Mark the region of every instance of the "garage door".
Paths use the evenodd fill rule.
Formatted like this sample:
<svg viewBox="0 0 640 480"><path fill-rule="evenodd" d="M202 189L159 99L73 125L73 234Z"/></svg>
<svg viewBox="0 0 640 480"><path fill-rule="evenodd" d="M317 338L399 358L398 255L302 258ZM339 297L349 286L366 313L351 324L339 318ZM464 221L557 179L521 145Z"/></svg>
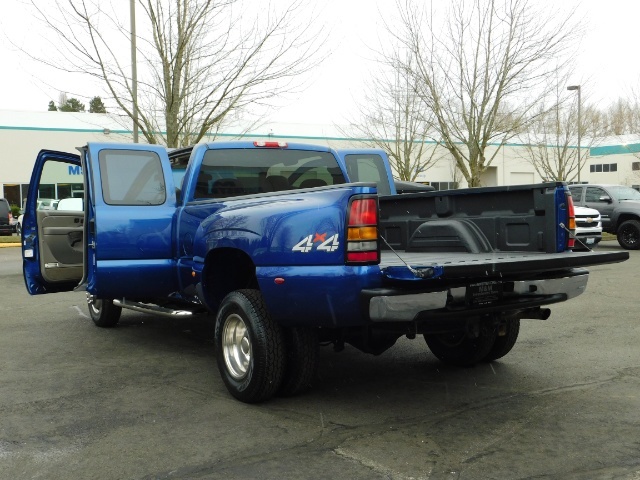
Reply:
<svg viewBox="0 0 640 480"><path fill-rule="evenodd" d="M534 172L511 172L510 177L510 185L518 185L531 184L535 183L534 180Z"/></svg>

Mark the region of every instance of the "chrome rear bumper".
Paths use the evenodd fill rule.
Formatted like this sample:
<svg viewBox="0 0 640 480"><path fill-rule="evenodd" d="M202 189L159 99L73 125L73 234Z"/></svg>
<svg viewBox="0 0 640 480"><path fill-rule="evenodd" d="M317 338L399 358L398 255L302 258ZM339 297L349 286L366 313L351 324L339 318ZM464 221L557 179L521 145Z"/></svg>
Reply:
<svg viewBox="0 0 640 480"><path fill-rule="evenodd" d="M502 311L516 310L561 302L576 297L585 291L588 280L588 272L576 275L558 278L503 282L510 287L499 300L491 301L477 305L466 304L467 292L467 287L453 288L435 292L429 292L413 294L385 294L382 290L380 295L370 294L368 309L369 319L374 322L409 322L425 316L462 316Z"/></svg>

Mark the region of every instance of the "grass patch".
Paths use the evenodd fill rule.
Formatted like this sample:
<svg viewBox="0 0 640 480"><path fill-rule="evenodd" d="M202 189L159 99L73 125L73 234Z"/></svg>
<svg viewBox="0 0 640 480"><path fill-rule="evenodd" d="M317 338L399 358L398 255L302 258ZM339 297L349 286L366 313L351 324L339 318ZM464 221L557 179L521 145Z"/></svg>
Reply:
<svg viewBox="0 0 640 480"><path fill-rule="evenodd" d="M17 235L14 235L10 236L0 236L0 243L20 243L21 241L20 237L16 236Z"/></svg>

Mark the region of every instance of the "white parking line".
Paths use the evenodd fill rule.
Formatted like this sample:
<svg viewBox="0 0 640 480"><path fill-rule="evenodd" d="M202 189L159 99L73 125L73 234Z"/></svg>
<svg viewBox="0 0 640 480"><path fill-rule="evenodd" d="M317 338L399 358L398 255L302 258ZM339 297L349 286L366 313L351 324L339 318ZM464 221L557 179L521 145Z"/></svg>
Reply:
<svg viewBox="0 0 640 480"><path fill-rule="evenodd" d="M82 311L79 306L75 305L74 304L71 308L75 309L80 316L87 319L90 317Z"/></svg>

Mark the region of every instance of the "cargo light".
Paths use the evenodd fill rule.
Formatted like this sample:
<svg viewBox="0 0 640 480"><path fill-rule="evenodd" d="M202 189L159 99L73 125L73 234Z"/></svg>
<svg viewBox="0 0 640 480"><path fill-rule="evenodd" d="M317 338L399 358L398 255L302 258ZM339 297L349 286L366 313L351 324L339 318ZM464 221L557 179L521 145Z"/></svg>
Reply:
<svg viewBox="0 0 640 480"><path fill-rule="evenodd" d="M253 143L255 147L270 148L287 148L288 146L287 142L269 141L254 141Z"/></svg>
<svg viewBox="0 0 640 480"><path fill-rule="evenodd" d="M349 205L347 221L347 240L346 257L347 263L366 264L375 264L380 262L380 251L378 237L378 206L377 197L363 196L357 196L352 198Z"/></svg>

